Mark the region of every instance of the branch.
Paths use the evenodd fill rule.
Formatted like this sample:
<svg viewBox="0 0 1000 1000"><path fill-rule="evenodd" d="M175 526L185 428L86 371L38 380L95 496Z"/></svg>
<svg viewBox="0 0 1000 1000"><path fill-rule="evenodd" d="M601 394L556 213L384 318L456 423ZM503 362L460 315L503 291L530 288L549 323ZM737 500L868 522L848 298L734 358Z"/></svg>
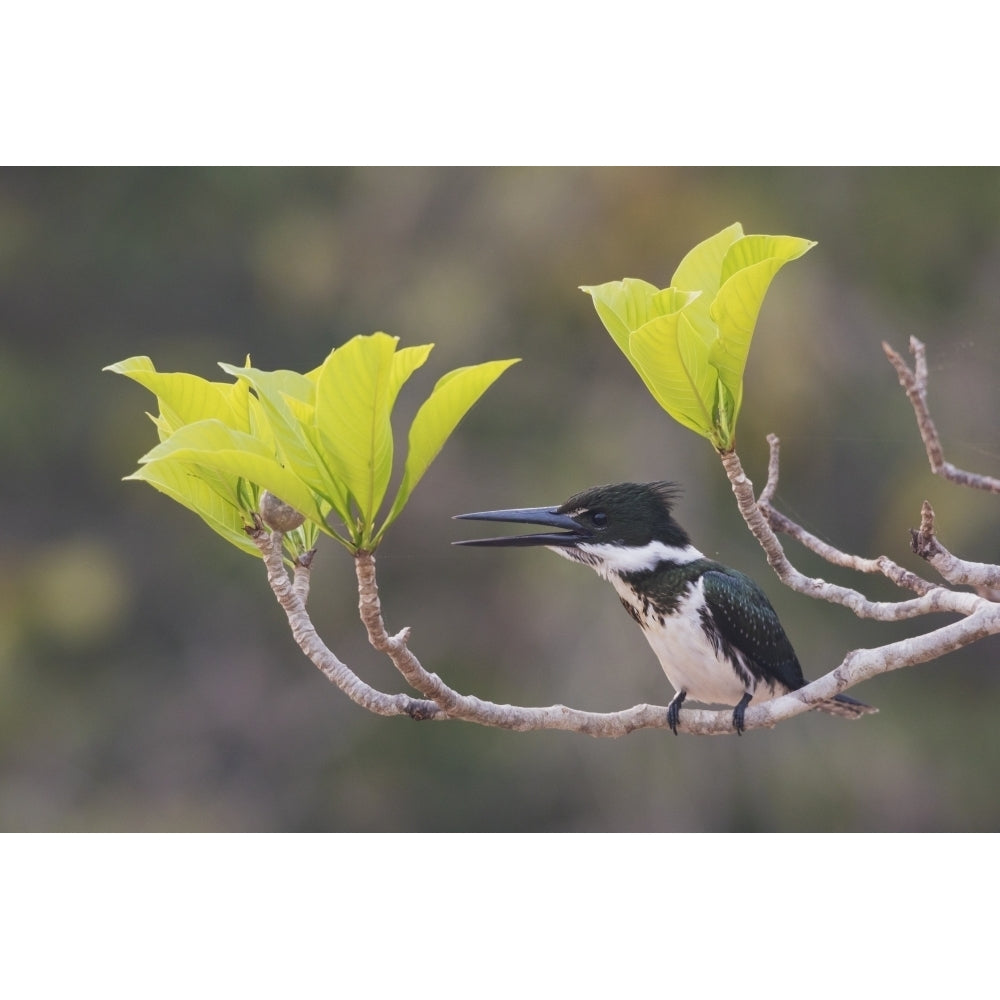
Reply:
<svg viewBox="0 0 1000 1000"><path fill-rule="evenodd" d="M910 337L910 350L914 357L914 369L910 369L900 354L884 341L883 350L895 370L913 408L932 472L954 483L1000 494L1000 480L960 469L944 460L943 449L927 403L928 372L925 345L915 337ZM1000 585L1000 566L963 560L951 554L937 539L934 529L934 512L929 502L923 501L920 529L911 531L911 546L914 552L929 562L946 581L954 585L975 586L983 596L995 599L995 592Z"/></svg>
<svg viewBox="0 0 1000 1000"><path fill-rule="evenodd" d="M304 607L308 600L311 578L311 565L317 550L313 548L301 556L295 561L293 577L293 590Z"/></svg>
<svg viewBox="0 0 1000 1000"><path fill-rule="evenodd" d="M383 620L375 573L375 558L370 552L359 552L355 559L359 591L359 612L372 646L388 656L411 687L440 706L445 716L492 727L519 731L548 730L573 731L594 737L617 738L639 729L668 727L666 706L638 705L614 713L594 713L559 705L543 707L526 707L494 703L456 692L437 675L426 671L409 648L410 629L406 628L394 635L389 634ZM733 733L731 711L686 711L678 726L678 732L709 734ZM792 715L808 710L808 703L790 707ZM754 728L750 712L746 715L746 728ZM768 724L761 718L756 726Z"/></svg>
<svg viewBox="0 0 1000 1000"><path fill-rule="evenodd" d="M246 532L261 551L271 588L286 614L294 639L306 655L323 674L357 704L375 714L387 716L403 714L416 719L434 718L441 711L434 702L419 702L405 695L387 695L369 686L354 674L323 642L316 631L306 610L304 597L308 590L309 562L296 564L294 584L284 566L282 551L283 534L276 531L268 532L259 521Z"/></svg>
<svg viewBox="0 0 1000 1000"><path fill-rule="evenodd" d="M935 585L900 566L883 554L873 559L846 553L823 541L789 518L774 509L771 502L778 485L780 458L780 442L777 435L771 434L766 438L770 448L767 483L761 493L758 503L767 521L774 529L787 534L831 564L869 574L880 573L901 588L923 595L934 589Z"/></svg>
<svg viewBox="0 0 1000 1000"><path fill-rule="evenodd" d="M911 549L930 563L949 584L975 586L979 594L953 591L919 577L883 555L870 559L837 550L771 506L779 483L780 443L776 435L769 435L768 479L758 501L754 498L753 487L735 451L720 455L742 515L780 579L794 591L849 607L858 616L887 621L905 619L940 611L961 614L964 619L924 634L871 650L857 650L849 653L839 667L800 691L765 703L761 708L781 711L790 698L808 693L825 698L850 685L888 671L930 660L1000 631L1000 604L994 591L1000 587L1000 566L962 560L949 553L934 534L934 511L927 500L922 504L920 529L911 531ZM924 344L911 337L911 349L915 357L915 371L910 371L900 356L883 342L883 347L911 401L933 471L958 484L1000 493L1000 481L961 470L944 461L940 442L926 402L927 369ZM803 575L790 563L778 538L777 531L788 534L829 563L864 573L880 573L900 587L916 593L918 598L897 602L870 602L861 592Z"/></svg>
<svg viewBox="0 0 1000 1000"><path fill-rule="evenodd" d="M747 729L752 718L757 724L769 727L799 712L790 710L796 700L806 700L809 704L827 699L853 685L891 671L933 660L986 637L1000 633L1000 605L983 600L979 607L967 617L926 634L905 639L872 649L860 649L849 652L838 667L795 692L774 699L746 711Z"/></svg>
<svg viewBox="0 0 1000 1000"><path fill-rule="evenodd" d="M956 484L1000 494L1000 480L960 469L945 460L938 433L927 404L927 380L928 374L925 345L915 337L911 337L909 346L914 358L914 370L910 369L903 358L886 342L882 343L883 351L894 368L914 410L920 435L923 441L932 472Z"/></svg>
<svg viewBox="0 0 1000 1000"><path fill-rule="evenodd" d="M738 507L747 525L764 550L768 561L781 581L791 589L810 597L848 607L857 617L888 621L899 621L937 612L951 612L968 616L976 609L976 595L955 592L929 583L904 570L883 555L871 561L843 553L820 541L790 520L774 512L768 503L765 509L754 497L753 484L746 475L736 451L731 451L720 455L737 501ZM896 602L871 602L859 591L805 575L795 568L788 559L771 523L781 530L786 530L809 542L809 547L837 565L847 566L867 572L882 572L890 579L918 593L918 598ZM778 439L772 435L769 439L772 448L768 486L762 496L772 496L776 488L778 463L777 455Z"/></svg>
<svg viewBox="0 0 1000 1000"><path fill-rule="evenodd" d="M356 556L360 613L373 647L387 654L408 683L428 699L416 702L405 695L386 695L367 686L336 658L315 634L304 608L297 605L280 557L281 541L277 533L263 533L263 538L255 537L268 565L268 579L288 617L300 647L334 684L343 690L357 703L381 715L406 715L417 720L459 719L490 727L521 731L552 730L570 731L599 738L619 738L639 729L668 729L666 707L641 704L612 713L587 712L562 705L527 707L493 703L455 692L438 675L427 672L409 648L409 628L391 636L384 625L375 574L375 558L368 552ZM745 729L771 728L778 723L809 711L815 704L875 675L936 658L1000 630L1000 607L984 600L977 611L962 620L923 636L871 650L857 650L849 653L837 668L799 690L746 709ZM731 711L683 709L677 732L702 735L733 734Z"/></svg>
<svg viewBox="0 0 1000 1000"><path fill-rule="evenodd" d="M911 547L914 552L929 562L945 580L954 585L966 585L990 591L1000 588L1000 565L962 560L950 553L940 542L935 535L934 524L935 516L931 504L925 500L922 506L921 524L919 529L911 529Z"/></svg>
<svg viewBox="0 0 1000 1000"><path fill-rule="evenodd" d="M960 592L927 581L883 555L871 559L847 553L823 541L772 507L779 480L780 441L771 434L767 481L758 501L735 450L720 456L744 520L781 581L798 593L847 607L860 617L892 622L940 612L960 615L959 620L922 634L873 649L851 650L837 667L802 689L747 708L744 729L768 728L804 712L856 684L883 673L932 660L990 635L1000 634L1000 606L990 591L1000 586L1000 566L962 561L948 552L935 536L933 509L924 502L920 529L910 531L913 550L927 560L949 584L978 586L980 593ZM494 703L454 691L439 675L427 671L409 647L410 628L389 634L382 613L372 553L361 551L355 557L360 616L372 646L389 657L407 684L422 697L380 692L363 682L321 641L305 609L313 550L296 560L291 580L282 561L282 535L267 531L259 521L247 531L263 555L271 588L285 612L297 643L327 678L361 706L380 715L404 715L417 720L459 719L486 726L521 731L548 729L578 732L593 737L618 738L638 729L668 729L668 708L643 704L612 713L587 712L562 705L526 707ZM926 405L926 364L923 344L910 339L916 361L914 373L888 345L882 345L913 405L933 471L961 484L1000 493L1000 481L959 470L944 461L936 431ZM878 573L917 596L901 601L872 602L859 591L800 573L787 558L777 532L787 534L833 565L869 574ZM676 731L704 735L733 734L732 712L683 709Z"/></svg>
<svg viewBox="0 0 1000 1000"><path fill-rule="evenodd" d="M296 643L324 675L358 705L382 716L405 715L417 721L459 719L490 727L521 731L556 730L575 732L598 738L619 738L640 729L668 729L667 707L645 704L610 713L589 712L561 705L526 707L489 702L453 691L438 675L426 671L409 648L410 629L390 635L382 618L373 556L363 551L356 556L360 614L374 648L388 655L409 685L426 698L418 700L404 694L388 694L372 688L355 675L318 637L301 597L308 591L309 564L297 563L292 582L282 560L282 534L257 526L247 530L264 558L269 584L288 619ZM770 728L780 721L808 712L814 703L854 683L850 671L803 688L783 698L747 709L744 729ZM685 708L676 729L680 733L707 735L733 735L731 711L696 710ZM864 664L851 669L858 673Z"/></svg>

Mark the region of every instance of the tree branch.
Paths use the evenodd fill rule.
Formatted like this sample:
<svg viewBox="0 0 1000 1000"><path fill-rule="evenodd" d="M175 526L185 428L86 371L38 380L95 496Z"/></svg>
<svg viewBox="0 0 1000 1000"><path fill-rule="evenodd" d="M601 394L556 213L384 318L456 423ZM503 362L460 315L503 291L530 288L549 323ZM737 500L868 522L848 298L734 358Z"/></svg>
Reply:
<svg viewBox="0 0 1000 1000"><path fill-rule="evenodd" d="M359 610L373 647L387 654L408 683L428 700L416 702L405 695L386 695L361 682L320 640L296 600L280 558L281 540L278 534L263 532L263 537L255 537L268 565L268 579L289 619L298 644L329 679L363 707L382 715L406 715L418 720L460 719L490 727L519 731L552 730L570 731L600 738L619 738L639 729L667 729L667 707L641 704L613 713L588 712L561 705L526 707L494 703L455 692L438 675L427 672L408 646L409 628L391 636L384 626L372 554L360 552L355 561L359 585ZM836 669L797 691L746 709L745 730L768 728L810 710L816 704L860 682L885 672L932 659L1000 630L1000 607L982 600L978 609L964 619L928 634L875 649L852 651ZM683 709L677 731L701 735L733 734L731 712Z"/></svg>
<svg viewBox="0 0 1000 1000"><path fill-rule="evenodd" d="M920 530L911 530L911 546L951 584L978 587L979 594L953 591L932 583L903 568L883 554L872 560L846 553L826 543L772 507L779 479L780 443L776 435L769 435L768 478L758 502L736 452L720 454L740 511L780 579L794 591L847 606L860 617L891 621L942 611L963 615L962 620L921 635L872 650L854 650L833 671L798 692L765 703L761 708L781 709L789 697L815 691L820 699L843 689L832 686L846 680L845 687L885 672L937 658L960 647L1000 632L1000 606L993 591L1000 586L1000 566L960 560L945 549L934 534L934 513L929 501L922 504ZM911 349L916 357L915 371L910 371L900 356L883 342L883 347L911 401L933 471L958 484L1000 493L1000 481L961 470L944 461L940 441L926 402L927 370L924 344L911 337ZM860 592L800 574L790 563L775 532L786 533L831 564L866 573L881 573L901 588L915 592L918 598L899 602L870 602Z"/></svg>
<svg viewBox="0 0 1000 1000"><path fill-rule="evenodd" d="M936 612L949 612L966 615L975 610L976 595L955 592L928 583L902 569L885 556L871 561L848 555L820 541L790 520L778 514L768 505L765 511L754 498L753 485L746 475L736 452L731 451L720 456L746 524L765 552L768 561L782 582L791 589L810 597L848 607L857 617L888 621L904 620ZM881 572L901 585L916 591L920 596L910 600L895 602L871 602L859 591L805 575L796 569L788 559L772 526L771 517L777 526L809 541L809 547L834 563L869 572ZM773 495L777 480L777 437L772 442L768 496Z"/></svg>
<svg viewBox="0 0 1000 1000"><path fill-rule="evenodd" d="M892 622L942 612L961 616L958 620L923 634L871 649L849 651L838 666L802 689L747 708L744 729L770 728L863 681L883 673L931 660L990 635L1000 634L1000 605L989 590L1000 587L1000 566L962 561L948 552L935 536L933 509L924 502L920 528L911 531L912 546L949 584L979 587L980 594L952 590L924 579L883 555L871 559L847 553L817 537L772 507L780 471L780 441L771 434L767 481L758 501L735 450L720 456L741 514L780 580L798 593L847 607L860 617ZM268 532L259 521L247 531L262 553L271 587L286 614L297 644L327 678L361 706L379 715L404 715L417 720L459 719L481 725L520 731L548 729L577 732L594 737L618 738L639 729L668 729L667 707L642 704L616 712L594 713L564 706L526 707L490 702L454 691L439 675L427 671L410 648L410 628L389 634L383 618L372 553L361 551L355 557L360 617L373 647L388 656L405 681L421 698L380 692L362 681L320 640L306 610L313 550L296 560L291 580L282 560L282 536L278 531ZM956 483L1000 493L1000 481L959 470L944 461L939 440L926 403L927 373L924 346L913 337L910 345L916 359L913 372L886 343L884 349L910 399L933 471ZM791 564L776 533L787 534L831 564L866 574L878 573L917 596L901 601L872 602L862 592L804 575ZM692 710L684 707L677 732L705 735L733 734L732 711Z"/></svg>
<svg viewBox="0 0 1000 1000"><path fill-rule="evenodd" d="M325 644L316 631L305 607L304 596L308 589L308 564L299 563L296 568L294 584L289 577L284 564L282 552L283 535L279 532L266 530L259 521L246 532L260 550L266 567L268 581L279 603L285 612L295 641L307 656L324 675L358 705L378 715L407 715L416 719L432 718L441 712L439 706L432 702L419 702L405 695L387 695L369 686L354 674Z"/></svg>
<svg viewBox="0 0 1000 1000"><path fill-rule="evenodd" d="M886 342L881 343L883 350L895 370L913 408L932 472L956 484L1000 494L1000 480L960 469L945 460L939 436L927 404L927 382L928 374L925 345L915 337L911 337L909 345L914 358L914 370L910 369L903 358Z"/></svg>
<svg viewBox="0 0 1000 1000"><path fill-rule="evenodd" d="M880 573L902 589L908 589L921 596L934 589L935 585L900 566L883 554L873 559L846 553L825 542L773 508L771 500L778 485L780 452L780 442L777 435L771 434L767 437L770 450L767 484L761 493L758 503L768 522L776 531L787 534L831 564L869 574Z"/></svg>
<svg viewBox="0 0 1000 1000"><path fill-rule="evenodd" d="M911 529L911 547L915 553L929 562L945 580L954 585L965 585L991 591L1000 588L1000 565L962 560L950 553L937 539L934 529L934 512L930 502L925 500L922 506L921 524L919 529Z"/></svg>
<svg viewBox="0 0 1000 1000"><path fill-rule="evenodd" d="M666 706L635 705L631 708L611 713L594 713L559 705L543 707L526 707L494 703L456 692L437 675L426 671L409 648L410 629L406 628L394 635L389 634L383 620L375 573L375 558L370 552L359 552L355 559L359 591L359 612L373 647L388 656L411 687L440 706L445 716L492 727L521 731L542 730L565 730L602 738L618 738L638 729L653 728L668 728ZM677 731L705 734L733 732L731 713L707 711L685 711ZM793 706L792 715L807 710L808 705ZM746 728L754 728L749 711L746 718Z"/></svg>
<svg viewBox="0 0 1000 1000"><path fill-rule="evenodd" d="M489 702L453 691L438 675L427 672L408 646L410 629L391 635L386 628L382 616L373 555L361 551L355 559L359 588L359 611L373 647L387 654L410 686L426 698L418 700L404 694L391 695L376 690L361 680L325 645L316 632L300 595L307 585L308 565L296 565L294 584L282 563L282 534L258 526L247 531L260 550L266 566L268 581L287 617L296 642L317 668L355 703L380 716L404 715L419 721L453 719L517 731L556 730L575 732L598 738L619 738L640 729L668 729L666 706L642 704L608 714L585 711L558 704L544 707L525 707ZM807 712L816 701L825 699L827 689L836 692L854 683L849 673L824 682L820 689L810 685L786 697L747 709L744 729L769 728L783 720ZM677 728L678 733L713 735L733 734L731 711L684 709Z"/></svg>
<svg viewBox="0 0 1000 1000"><path fill-rule="evenodd" d="M303 606L307 604L311 579L311 565L317 550L313 548L298 558L295 562L293 576L293 589Z"/></svg>

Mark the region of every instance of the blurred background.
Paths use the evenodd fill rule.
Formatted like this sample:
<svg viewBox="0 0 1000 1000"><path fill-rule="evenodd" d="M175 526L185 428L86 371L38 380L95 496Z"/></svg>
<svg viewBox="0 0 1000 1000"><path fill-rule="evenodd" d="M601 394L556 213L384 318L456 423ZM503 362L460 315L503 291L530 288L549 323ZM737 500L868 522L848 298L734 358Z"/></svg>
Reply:
<svg viewBox="0 0 1000 1000"><path fill-rule="evenodd" d="M671 478L685 486L677 514L703 552L755 575L776 605L810 679L837 665L849 648L878 645L947 621L943 616L896 626L864 621L783 589L743 525L714 451L659 411L577 287L633 275L663 285L689 247L738 219L747 232L785 233L817 240L819 245L776 277L761 315L748 367L738 451L758 488L764 483L768 431L783 439L780 509L844 550L889 556L927 575L907 545L924 497L935 503L942 542L967 559L1000 560L998 501L932 478L909 406L879 346L883 338L903 351L911 334L928 343L931 404L951 462L999 475L1000 171L980 169L363 169L69 169L0 171L0 792L0 830L634 831L995 830L1000 824L1000 750L993 731L1000 694L996 639L851 690L882 711L855 724L813 713L740 739L678 737L656 730L609 742L566 733L521 733L369 716L327 683L296 648L258 562L224 543L189 513L143 484L121 482L155 441L152 395L101 367L140 353L159 367L221 378L216 361L308 370L352 335L380 330L437 347L398 404L397 454L404 449L406 423L440 374L458 365L514 356L524 358L485 395L442 452L379 552L380 588L389 629L412 625L414 652L457 689L491 700L607 711L672 697L654 656L606 583L544 551L457 550L448 543L470 534L449 515L482 508L550 504L594 483ZM317 556L310 607L319 629L336 653L377 688L401 690L401 678L369 648L358 619L351 557L329 542ZM852 578L788 544L798 567L890 600L900 595L883 580Z"/></svg>

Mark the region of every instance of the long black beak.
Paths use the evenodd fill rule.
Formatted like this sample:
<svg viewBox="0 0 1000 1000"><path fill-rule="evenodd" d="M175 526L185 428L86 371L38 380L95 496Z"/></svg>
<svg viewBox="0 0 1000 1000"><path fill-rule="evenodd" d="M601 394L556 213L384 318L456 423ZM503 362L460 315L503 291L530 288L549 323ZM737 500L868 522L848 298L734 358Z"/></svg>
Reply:
<svg viewBox="0 0 1000 1000"><path fill-rule="evenodd" d="M543 545L569 546L584 540L587 536L576 521L566 514L560 513L558 507L538 507L532 508L495 510L456 515L454 519L461 519L533 524L563 530L556 532L547 532L524 535L516 535L457 541L452 544L459 545L488 546L520 546Z"/></svg>

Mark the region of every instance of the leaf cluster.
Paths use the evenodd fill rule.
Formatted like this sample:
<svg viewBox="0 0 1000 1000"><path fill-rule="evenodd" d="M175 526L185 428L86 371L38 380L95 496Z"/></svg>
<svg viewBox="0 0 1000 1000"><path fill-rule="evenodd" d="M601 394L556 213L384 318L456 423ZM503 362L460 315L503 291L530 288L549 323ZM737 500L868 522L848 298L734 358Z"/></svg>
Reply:
<svg viewBox="0 0 1000 1000"><path fill-rule="evenodd" d="M740 223L735 223L693 248L682 260L666 289L632 277L582 289L591 295L602 322L661 407L684 426L709 439L718 451L725 453L734 449L736 424L742 402L744 370L757 318L770 282L784 264L805 254L816 243L791 236L744 235Z"/></svg>
<svg viewBox="0 0 1000 1000"><path fill-rule="evenodd" d="M145 481L196 513L215 531L242 550L260 556L244 529L252 522L265 490L299 512L305 521L285 538L293 556L312 548L320 531L334 538L354 553L374 550L461 419L496 379L518 359L493 361L456 369L443 376L418 410L408 432L408 449L398 488L385 516L378 520L392 479L394 447L391 413L402 386L427 359L433 344L397 349L398 338L379 332L354 338L331 352L320 366L304 374L288 370L262 371L251 366L219 365L234 382L213 382L189 373L158 373L149 357L132 357L104 369L135 379L156 395L160 412L152 418L161 442L141 458L138 470L126 478Z"/></svg>

